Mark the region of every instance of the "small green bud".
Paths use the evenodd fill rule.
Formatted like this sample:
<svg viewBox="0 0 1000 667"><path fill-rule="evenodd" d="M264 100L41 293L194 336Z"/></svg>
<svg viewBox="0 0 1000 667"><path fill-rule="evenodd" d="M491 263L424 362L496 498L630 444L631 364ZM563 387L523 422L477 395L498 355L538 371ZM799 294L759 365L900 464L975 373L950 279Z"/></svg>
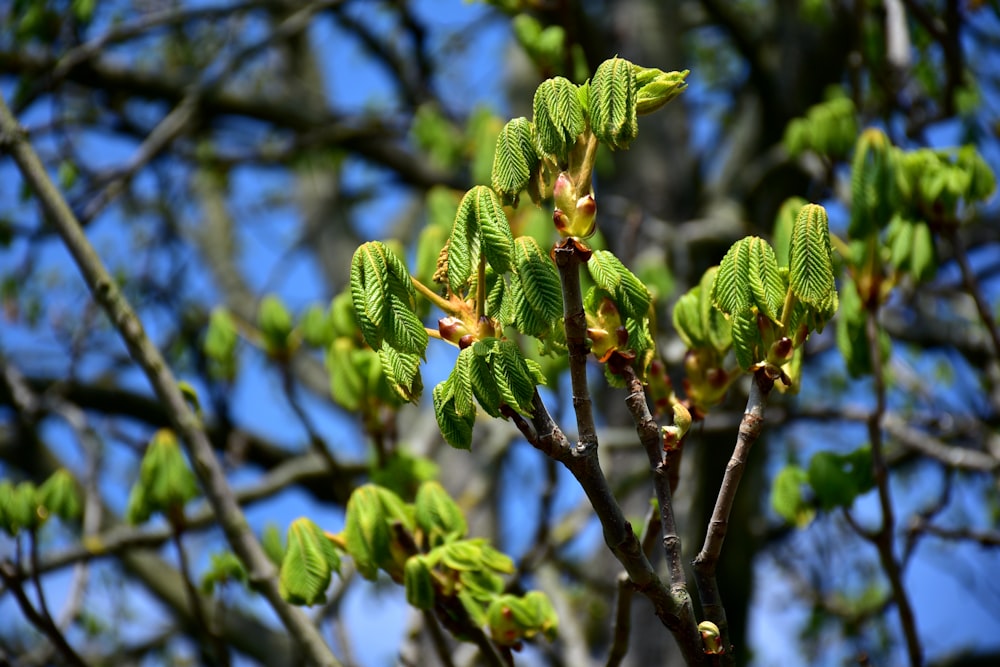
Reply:
<svg viewBox="0 0 1000 667"><path fill-rule="evenodd" d="M710 621L704 621L699 624L698 628L702 638L705 653L709 655L719 655L725 652L721 642L721 638L719 629L717 625Z"/></svg>

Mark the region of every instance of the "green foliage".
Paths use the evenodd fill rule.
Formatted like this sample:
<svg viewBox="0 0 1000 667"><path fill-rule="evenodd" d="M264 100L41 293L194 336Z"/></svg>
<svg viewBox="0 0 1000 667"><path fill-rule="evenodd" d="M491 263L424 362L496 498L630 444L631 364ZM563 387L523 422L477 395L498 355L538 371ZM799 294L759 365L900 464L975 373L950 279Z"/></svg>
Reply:
<svg viewBox="0 0 1000 667"><path fill-rule="evenodd" d="M898 198L895 152L888 138L881 130L869 128L862 133L856 144L851 173L851 215L849 229L849 237L856 239L863 238L884 228L891 219Z"/></svg>
<svg viewBox="0 0 1000 667"><path fill-rule="evenodd" d="M21 529L33 530L42 524L47 517L47 513L44 507L38 501L38 490L30 481L24 481L16 485L6 480L0 480L0 527L11 536L17 536Z"/></svg>
<svg viewBox="0 0 1000 667"><path fill-rule="evenodd" d="M291 350L290 339L294 327L291 314L277 295L268 295L261 301L258 311L258 319L257 324L262 336L266 351L273 356L285 355Z"/></svg>
<svg viewBox="0 0 1000 667"><path fill-rule="evenodd" d="M428 481L421 485L414 502L416 526L423 532L425 542L433 547L458 539L464 538L468 528L464 517L459 507L438 482Z"/></svg>
<svg viewBox="0 0 1000 667"><path fill-rule="evenodd" d="M332 319L328 310L317 304L313 304L300 316L297 328L303 340L310 346L324 349L330 345L336 337L336 333Z"/></svg>
<svg viewBox="0 0 1000 667"><path fill-rule="evenodd" d="M480 254L496 272L503 273L509 270L513 256L513 239L508 221L499 196L488 187L476 186L467 192L460 202L451 235L449 239L447 268L448 282L452 292L457 293L467 287L480 260Z"/></svg>
<svg viewBox="0 0 1000 667"><path fill-rule="evenodd" d="M248 579L248 575L244 566L237 556L228 550L223 552L211 554L209 567L202 575L199 588L205 594L212 594L217 586L232 582L236 582L246 586Z"/></svg>
<svg viewBox="0 0 1000 667"><path fill-rule="evenodd" d="M139 476L131 491L126 512L127 520L131 523L143 523L154 513L162 513L172 520L175 513L181 511L184 505L199 494L196 478L188 465L176 436L171 430L162 429L153 434L140 465Z"/></svg>
<svg viewBox="0 0 1000 667"><path fill-rule="evenodd" d="M889 225L886 236L886 244L889 249L889 262L897 272L910 274L916 282L926 282L933 278L937 270L937 263L933 237L928 224L905 219L896 214Z"/></svg>
<svg viewBox="0 0 1000 667"><path fill-rule="evenodd" d="M235 377L237 368L236 351L238 336L236 326L232 318L226 309L219 307L212 311L205 337L203 348L205 354L209 361L209 370L212 375L223 380L232 381Z"/></svg>
<svg viewBox="0 0 1000 667"><path fill-rule="evenodd" d="M789 254L792 232L801 209L807 204L806 200L800 197L791 197L782 204L776 217L773 230L772 241L775 254L779 267L787 268L789 264Z"/></svg>
<svg viewBox="0 0 1000 667"><path fill-rule="evenodd" d="M732 344L731 323L723 315L721 310L715 308L711 295L717 279L718 267L712 267L705 272L699 283L680 298L675 305L672 316L674 328L689 349L709 347L720 354L724 354Z"/></svg>
<svg viewBox="0 0 1000 667"><path fill-rule="evenodd" d="M599 65L589 85L589 99L588 106L591 130L601 142L613 149L626 149L637 135L638 130L637 117L637 90L636 75L633 64L624 59L616 57L605 61Z"/></svg>
<svg viewBox="0 0 1000 667"><path fill-rule="evenodd" d="M287 534L287 546L279 573L279 586L282 597L294 604L303 605L312 605L325 602L325 591L329 586L333 572L339 572L340 559L332 542L313 521L303 517L295 520L289 527Z"/></svg>
<svg viewBox="0 0 1000 667"><path fill-rule="evenodd" d="M655 68L647 68L632 64L637 88L636 105L636 111L638 115L653 113L681 94L687 85L685 80L690 70L665 72Z"/></svg>
<svg viewBox="0 0 1000 667"><path fill-rule="evenodd" d="M597 287L605 291L611 295L624 318L642 319L648 315L651 297L644 284L609 251L596 249L587 264L588 270Z"/></svg>
<svg viewBox="0 0 1000 667"><path fill-rule="evenodd" d="M43 507L48 515L55 515L67 521L74 521L79 518L82 512L82 506L75 480L68 470L61 468L49 477L38 489L36 499L39 505Z"/></svg>
<svg viewBox="0 0 1000 667"><path fill-rule="evenodd" d="M858 130L855 107L851 99L843 95L842 91L836 88L826 101L808 108L805 117L792 120L786 128L783 142L788 153L794 157L806 151L812 151L831 158L840 158L848 155L858 134Z"/></svg>
<svg viewBox="0 0 1000 667"><path fill-rule="evenodd" d="M527 187L538 165L539 160L535 147L533 124L523 117L518 117L507 122L498 135L494 157L491 182L493 190L499 195L504 203L512 204L516 202L518 194Z"/></svg>
<svg viewBox="0 0 1000 667"><path fill-rule="evenodd" d="M514 302L514 322L518 329L528 335L538 336L546 334L563 314L562 296L558 273L549 255L543 251L536 240L529 236L520 236L515 241L515 271L518 279Z"/></svg>
<svg viewBox="0 0 1000 667"><path fill-rule="evenodd" d="M263 530L261 538L261 543L264 550L270 561L280 568L282 562L285 554L285 546L278 528L274 523L268 523Z"/></svg>
<svg viewBox="0 0 1000 667"><path fill-rule="evenodd" d="M533 102L533 123L538 150L543 154L551 155L560 163L566 162L570 151L586 127L576 85L562 77L555 77L542 82L536 90Z"/></svg>
<svg viewBox="0 0 1000 667"><path fill-rule="evenodd" d="M795 465L787 465L776 476L772 484L770 498L770 503L775 512L787 522L799 528L803 528L809 524L815 516L815 509L808 501L803 492L803 487L808 481L808 473L800 467Z"/></svg>
<svg viewBox="0 0 1000 667"><path fill-rule="evenodd" d="M410 134L415 143L427 154L432 164L441 169L453 169L459 166L462 160L465 139L461 130L444 115L436 104L423 104L415 112L411 126Z"/></svg>
<svg viewBox="0 0 1000 667"><path fill-rule="evenodd" d="M502 575L515 573L513 561L481 538L466 538L467 523L457 504L439 483L430 481L419 486L413 505L405 503L392 492L372 484L363 485L354 491L348 501L344 533L328 538L352 558L361 576L374 580L381 570L404 587L408 603L419 609L434 609L466 627L488 626L491 636L504 638L503 643L507 646L540 633L551 639L555 637L558 621L551 604L544 594L532 591L520 596L506 594ZM467 617L455 616L455 608L448 600L459 602ZM312 595L330 583L328 577L325 584L317 583L306 591ZM496 603L509 611L491 616L490 610ZM517 617L513 625L507 621L512 615ZM323 562L316 557L315 565L320 568ZM306 604L303 598L294 601L298 604Z"/></svg>
<svg viewBox="0 0 1000 667"><path fill-rule="evenodd" d="M403 499L413 499L423 483L437 478L439 473L439 466L431 459L414 455L402 449L397 449L388 455L381 465L372 465L371 474L372 483L386 488L395 493Z"/></svg>
<svg viewBox="0 0 1000 667"><path fill-rule="evenodd" d="M428 340L428 335L422 323L415 313L415 292L405 263L383 243L375 241L362 244L354 254L351 267L351 291L356 317L365 341L374 349L381 349L383 340L390 347L401 353L423 356Z"/></svg>
<svg viewBox="0 0 1000 667"><path fill-rule="evenodd" d="M838 454L827 451L820 451L813 455L808 467L808 481L814 493L819 507L824 510L830 510L839 507L850 507L856 497L868 491L874 487L871 451L867 445L847 454Z"/></svg>
<svg viewBox="0 0 1000 667"><path fill-rule="evenodd" d="M735 243L726 254L719 267L713 291L713 300L720 311L733 316L745 314L753 307L773 321L779 321L781 307L787 290L779 270L775 254L769 243L758 237L748 237Z"/></svg>
<svg viewBox="0 0 1000 667"><path fill-rule="evenodd" d="M857 290L856 284L850 278L845 278L841 292L843 296L836 328L836 342L845 360L848 373L855 378L872 373L872 363L866 328L866 320L868 316ZM891 353L891 342L887 334L880 327L879 332L880 355L884 364L889 358Z"/></svg>
<svg viewBox="0 0 1000 667"><path fill-rule="evenodd" d="M828 320L837 309L837 293L835 288L829 225L825 209L821 206L807 203L800 211L792 231L789 249L789 287L797 299Z"/></svg>

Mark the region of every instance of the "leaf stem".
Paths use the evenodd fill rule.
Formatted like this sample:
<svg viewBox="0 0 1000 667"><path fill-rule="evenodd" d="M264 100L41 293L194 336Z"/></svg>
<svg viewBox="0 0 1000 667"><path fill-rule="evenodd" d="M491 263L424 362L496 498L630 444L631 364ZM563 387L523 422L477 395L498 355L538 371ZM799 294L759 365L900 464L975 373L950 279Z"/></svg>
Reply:
<svg viewBox="0 0 1000 667"><path fill-rule="evenodd" d="M417 291L433 304L449 315L453 316L459 314L459 310L452 301L446 299L425 285L415 277L411 276L411 283Z"/></svg>
<svg viewBox="0 0 1000 667"><path fill-rule="evenodd" d="M703 546L693 563L699 594L706 619L718 625L724 651L722 664L735 665L735 656L730 643L730 635L723 602L719 593L716 578L717 566L728 527L728 521L749 455L750 449L761 433L767 400L774 383L762 369L752 376L746 410L741 421L733 453L728 463L710 521Z"/></svg>

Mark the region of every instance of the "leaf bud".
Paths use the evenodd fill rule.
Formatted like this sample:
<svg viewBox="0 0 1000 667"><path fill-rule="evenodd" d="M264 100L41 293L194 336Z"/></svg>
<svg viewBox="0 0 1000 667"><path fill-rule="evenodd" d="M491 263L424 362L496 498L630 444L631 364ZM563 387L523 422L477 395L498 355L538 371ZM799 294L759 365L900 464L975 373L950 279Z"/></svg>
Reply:
<svg viewBox="0 0 1000 667"><path fill-rule="evenodd" d="M719 629L717 625L710 621L704 621L699 624L698 628L702 638L705 653L709 655L719 655L725 652L721 642L721 637Z"/></svg>
<svg viewBox="0 0 1000 667"><path fill-rule="evenodd" d="M464 321L458 318L451 316L442 317L438 322L438 330L442 339L457 345L459 345L462 338L470 334L469 330Z"/></svg>

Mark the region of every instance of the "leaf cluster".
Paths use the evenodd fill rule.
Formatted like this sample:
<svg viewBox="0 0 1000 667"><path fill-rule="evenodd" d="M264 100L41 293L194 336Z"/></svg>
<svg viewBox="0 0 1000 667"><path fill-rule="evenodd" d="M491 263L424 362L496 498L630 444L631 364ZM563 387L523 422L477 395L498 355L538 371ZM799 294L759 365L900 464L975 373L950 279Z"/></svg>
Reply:
<svg viewBox="0 0 1000 667"><path fill-rule="evenodd" d="M162 513L172 520L185 504L199 495L197 480L189 466L174 432L167 429L161 429L152 436L141 461L138 479L131 489L125 518L131 523L142 523L148 520L152 514Z"/></svg>
<svg viewBox="0 0 1000 667"><path fill-rule="evenodd" d="M0 529L13 537L18 535L22 529L34 531L46 523L51 516L57 516L66 521L74 521L78 519L83 509L75 480L69 471L61 468L53 473L40 487L27 480L16 484L8 480L0 480Z"/></svg>
<svg viewBox="0 0 1000 667"><path fill-rule="evenodd" d="M827 512L840 508L850 508L856 498L874 488L870 447L866 445L846 454L840 454L828 451L819 451L812 456L806 469L794 464L786 465L778 474L772 486L770 500L773 510L788 523L803 527L812 521L818 510Z"/></svg>
<svg viewBox="0 0 1000 667"><path fill-rule="evenodd" d="M493 548L485 539L467 537L468 525L460 508L440 484L429 480L421 485L412 504L405 502L390 490L370 483L355 490L348 501L343 533L329 536L308 519L301 518L291 524L281 563L281 594L292 603L309 605L322 602L333 572L339 572L338 549L351 557L360 575L374 581L382 571L405 589L407 601L416 608L436 611L446 617L448 625L466 633L485 626L495 641L510 646L541 633L552 639L557 627L556 614L545 595L534 591L521 596L506 593L502 575L515 572L512 559Z"/></svg>

